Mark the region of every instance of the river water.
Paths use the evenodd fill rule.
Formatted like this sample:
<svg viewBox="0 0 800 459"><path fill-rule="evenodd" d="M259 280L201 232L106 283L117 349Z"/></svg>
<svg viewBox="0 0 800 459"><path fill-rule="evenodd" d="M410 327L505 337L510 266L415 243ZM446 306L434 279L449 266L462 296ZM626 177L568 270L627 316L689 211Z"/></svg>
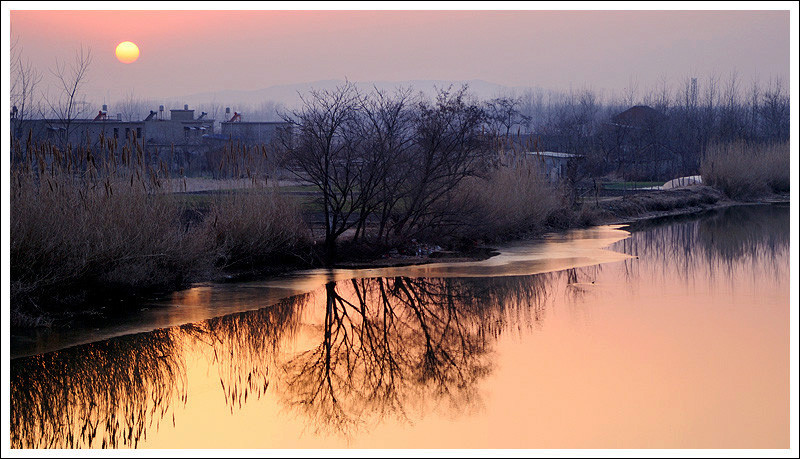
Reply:
<svg viewBox="0 0 800 459"><path fill-rule="evenodd" d="M363 270L314 270L261 282L202 285L150 303L133 317L112 323L13 341L11 369L11 447L286 448L789 448L789 205L733 207L694 216L580 230L502 248L501 255L481 262Z"/></svg>

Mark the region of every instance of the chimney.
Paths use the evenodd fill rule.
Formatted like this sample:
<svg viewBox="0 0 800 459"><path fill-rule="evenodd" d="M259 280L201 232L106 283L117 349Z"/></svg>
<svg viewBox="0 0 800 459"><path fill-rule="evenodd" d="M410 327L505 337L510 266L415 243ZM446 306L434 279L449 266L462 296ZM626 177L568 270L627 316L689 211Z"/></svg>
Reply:
<svg viewBox="0 0 800 459"><path fill-rule="evenodd" d="M107 105L105 104L102 105L102 110L103 112L107 112L108 108L107 110Z"/></svg>
<svg viewBox="0 0 800 459"><path fill-rule="evenodd" d="M122 115L123 114L119 113L117 115L117 120L120 121L122 120Z"/></svg>
<svg viewBox="0 0 800 459"><path fill-rule="evenodd" d="M185 104L184 106L184 110L188 110L189 108L188 104Z"/></svg>

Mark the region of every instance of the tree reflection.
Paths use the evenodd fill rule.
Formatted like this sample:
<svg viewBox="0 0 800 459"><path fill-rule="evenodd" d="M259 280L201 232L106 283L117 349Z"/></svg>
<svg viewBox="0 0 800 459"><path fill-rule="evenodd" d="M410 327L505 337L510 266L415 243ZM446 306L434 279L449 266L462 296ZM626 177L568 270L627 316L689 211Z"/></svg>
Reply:
<svg viewBox="0 0 800 459"><path fill-rule="evenodd" d="M147 438L147 429L158 426L171 408L175 424L174 410L178 402L185 404L188 399L186 373L188 358L206 354L219 372L220 382L226 401L231 407L245 403L250 395L260 397L267 390L270 358L283 335L294 333L293 311L298 304L305 301L304 294L260 310L212 319L201 323L122 337L12 361L11 396L11 446L17 448L136 447L140 441Z"/></svg>
<svg viewBox="0 0 800 459"><path fill-rule="evenodd" d="M242 404L247 402L249 396L255 396L258 400L265 394L269 386L270 367L274 365L281 341L286 336L292 337L296 334L299 323L297 309L308 301L308 294L291 297L281 301L277 304L267 308L224 316L208 320L199 324L183 327L186 334L191 336L193 343L201 345L200 351L210 355L211 364L217 368L221 387L226 401L232 412L235 407L241 408Z"/></svg>
<svg viewBox="0 0 800 459"><path fill-rule="evenodd" d="M11 408L11 445L16 448L45 447L137 447L169 414L175 424L175 408L187 404L187 368L204 360L217 371L224 401L231 410L265 395L271 383L280 382L276 395L308 418L313 429L349 433L357 427L390 416L409 420L411 413L432 408L463 412L479 405L478 384L492 370L489 357L493 343L506 331L533 326L543 319L548 299L553 298L553 282L565 277L563 272L516 277L445 279L407 278L403 277L364 279L328 283L320 292L292 297L266 308L221 317L194 324L113 339L12 361Z"/></svg>
<svg viewBox="0 0 800 459"><path fill-rule="evenodd" d="M377 421L389 415L407 420L409 409L423 410L434 404L443 409L468 410L478 402L477 383L492 369L488 357L490 346L503 330L509 313L519 315L520 306L534 313L527 319L537 321L541 318L546 281L552 276L538 275L518 278L508 277L484 279L434 279L401 277L352 280L344 283L328 283L325 288L325 308L319 344L297 355L284 365L287 402L314 421L315 429L349 432L372 420Z"/></svg>
<svg viewBox="0 0 800 459"><path fill-rule="evenodd" d="M780 205L735 206L699 215L661 219L632 225L633 232L631 237L617 243L625 253L646 257L656 262L650 265L660 268L662 274L676 273L688 281L699 274L712 280L722 271L729 277L735 267L745 265L750 272L768 274L774 278L779 277L787 265L786 255L790 237L789 207ZM639 264L634 260L628 260L624 264L634 277Z"/></svg>

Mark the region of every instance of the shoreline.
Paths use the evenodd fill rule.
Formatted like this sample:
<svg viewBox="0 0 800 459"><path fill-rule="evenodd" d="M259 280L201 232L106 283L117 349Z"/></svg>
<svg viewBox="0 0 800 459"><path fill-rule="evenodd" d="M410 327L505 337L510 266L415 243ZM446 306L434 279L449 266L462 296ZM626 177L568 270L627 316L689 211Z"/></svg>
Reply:
<svg viewBox="0 0 800 459"><path fill-rule="evenodd" d="M119 337L184 326L218 318L247 313L271 307L294 296L311 294L331 282L346 282L376 278L483 278L528 276L618 261L632 257L621 252L610 250L610 245L628 237L630 233L613 226L602 225L583 229L578 229L557 233L548 233L547 244L554 252L541 251L541 240L535 240L512 242L499 248L497 256L478 261L429 259L422 263L386 267L319 269L298 270L287 274L250 282L232 283L203 283L186 290L175 292L173 296L147 302L131 314L94 325L85 323L71 328L54 328L49 331L20 330L12 334L12 358L37 355L72 347Z"/></svg>
<svg viewBox="0 0 800 459"><path fill-rule="evenodd" d="M516 242L544 240L546 234L559 233L573 229L605 225L630 225L641 221L687 215L739 205L777 204L790 202L789 195L769 195L749 200L730 200L719 191L707 186L693 186L669 190L650 191L605 200L583 208L589 213L588 222L575 218L563 225L543 228L493 242L484 242L464 250L435 250L423 255L389 255L345 257L327 268L334 269L373 269L423 265L435 263L454 263L483 261L498 255L496 245ZM81 303L100 304L115 304L113 308L67 309L57 312L40 310L38 317L12 308L11 315L12 329L25 333L35 330L69 330L74 323L86 320L94 321L128 313L125 309L139 305L154 298L165 297L203 283L236 283L262 280L320 267L298 263L281 263L248 270L228 272L181 287L167 290L144 289L115 297L100 296Z"/></svg>

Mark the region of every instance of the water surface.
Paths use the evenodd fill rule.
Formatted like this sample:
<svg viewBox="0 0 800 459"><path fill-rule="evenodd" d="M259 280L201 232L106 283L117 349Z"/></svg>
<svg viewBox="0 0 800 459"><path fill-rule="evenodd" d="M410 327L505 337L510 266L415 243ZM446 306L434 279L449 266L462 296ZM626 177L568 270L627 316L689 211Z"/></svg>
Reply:
<svg viewBox="0 0 800 459"><path fill-rule="evenodd" d="M624 231L611 227L571 232L536 244L520 244L502 249L503 255L482 262L370 270L313 271L264 282L198 286L152 307L149 317L100 330L55 336L45 345L58 351L38 353L29 345L11 365L11 441L13 447L292 448L789 448L789 206L732 207L694 217L641 223Z"/></svg>

